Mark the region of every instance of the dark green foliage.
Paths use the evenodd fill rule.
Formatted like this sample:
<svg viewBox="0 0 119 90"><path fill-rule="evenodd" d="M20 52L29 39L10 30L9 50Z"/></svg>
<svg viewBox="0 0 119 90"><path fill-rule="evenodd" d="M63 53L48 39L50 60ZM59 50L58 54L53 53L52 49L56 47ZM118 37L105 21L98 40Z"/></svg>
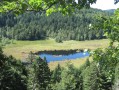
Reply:
<svg viewBox="0 0 119 90"><path fill-rule="evenodd" d="M4 65L5 59L5 55L4 57L3 52L1 46L0 47L0 66L2 67Z"/></svg>
<svg viewBox="0 0 119 90"><path fill-rule="evenodd" d="M50 84L50 79L51 77L50 70L47 63L46 58L42 59L39 57L36 59L36 62L34 64L35 78L36 78L39 89L44 90L46 90L47 89L49 84Z"/></svg>
<svg viewBox="0 0 119 90"><path fill-rule="evenodd" d="M99 83L98 80L98 72L99 74L97 67L95 63L92 63L89 68L86 68L83 74L83 90L98 90Z"/></svg>
<svg viewBox="0 0 119 90"><path fill-rule="evenodd" d="M25 68L20 61L18 61L11 56L10 57L6 57L3 53L2 55L2 50L0 50L0 90L25 90L27 89L26 80L27 72Z"/></svg>
<svg viewBox="0 0 119 90"><path fill-rule="evenodd" d="M61 37L57 36L59 37L56 37L55 41L59 43L62 43L63 39L62 41Z"/></svg>
<svg viewBox="0 0 119 90"><path fill-rule="evenodd" d="M99 75L99 89L102 90L112 90L112 84L113 84L111 80L112 79L108 77L105 73L106 71L102 72L100 72Z"/></svg>
<svg viewBox="0 0 119 90"><path fill-rule="evenodd" d="M39 90L39 86L38 81L35 74L36 73L34 69L34 65L32 64L27 67L28 73L27 86L27 90Z"/></svg>
<svg viewBox="0 0 119 90"><path fill-rule="evenodd" d="M104 19L102 23L99 27L99 29L101 25L101 28L104 28L105 35L110 39L110 43L109 47L108 47L104 49L98 49L93 52L93 60L97 62L99 73L100 71L99 76L100 76L99 80L100 84L100 89L103 90L112 90L113 88L113 86L115 83L114 90L118 90L117 87L118 89L117 83L118 85L118 78L117 80L118 74L117 76L118 70L118 64L116 63L119 63L119 46L118 44L116 45L113 43L117 42L115 43L119 42L119 37L118 32L119 34L119 28L118 30L119 26L118 19L119 10L118 8L115 12L115 15L114 16L110 18Z"/></svg>
<svg viewBox="0 0 119 90"><path fill-rule="evenodd" d="M79 69L75 68L72 64L70 64L66 67L63 69L58 65L54 71L52 73L52 77L45 57L43 61L43 59L39 58L33 61L32 55L32 51L30 54L30 57L29 57L32 64L28 66L27 67L29 71L27 72L25 68L20 61L18 61L11 56L9 57L5 56L0 47L0 90L51 90L49 89L58 90L110 90L115 89L113 90L118 90L119 80L119 63L119 50L119 45L115 46L116 45L113 45L115 41L118 42L119 40L118 18L119 8L115 13L114 17L106 21L104 17L103 20L104 18L105 31L107 35L106 36L111 39L110 46L102 50L103 49L98 49L93 52L93 61L91 64L89 60L85 61L87 62ZM83 9L83 10L75 12L75 15L73 15L69 18L68 16L62 17L60 13L54 13L50 16L46 18L45 14L29 12L17 17L15 17L11 14L5 15L1 14L0 17L0 37L6 37L12 39L10 38L21 40L30 40L43 39L47 37L51 37L56 39L57 42L62 42L62 40L82 40L99 39L104 38L102 33L104 33L102 29L104 28L102 21L97 18L100 13L101 15L106 17L110 15L102 11L98 11L94 9L89 9L87 10ZM91 24L97 23L100 26L94 30L88 26Z"/></svg>
<svg viewBox="0 0 119 90"><path fill-rule="evenodd" d="M55 69L53 79L53 85L55 86L50 87L54 90L112 90L112 86L114 83L114 90L118 90L119 80L119 63L119 49L119 45L115 46L113 45L114 41L119 42L119 34L118 36L119 30L119 22L118 24L119 16L119 9L115 12L115 16L107 20L104 17L103 20L99 21L97 17L101 15L106 17L111 15L108 14L110 13L106 13L102 11L98 11L94 9L92 9L86 10L84 9L80 11L76 11L74 15L73 15L69 18L68 16L62 17L60 13L54 13L50 16L46 18L47 17L43 14L39 13L34 13L32 12L23 14L23 15L16 17L12 14L1 14L0 17L0 38L2 37L6 37L10 39L25 40L32 40L43 39L47 37L57 38L56 39L57 42L62 42L62 40L84 40L99 39L104 38L103 33L105 32L106 36L111 39L110 46L105 49L98 49L93 52L93 58L94 62L90 64L91 63L87 60L86 64L79 69L81 70L76 69L73 65L69 65L61 71L59 66ZM0 90L27 90L25 89L34 90L44 90L49 89L50 79L50 71L47 64L46 59L45 57L43 61L43 59L39 58L32 64L32 69L29 70L28 74L26 70L20 61L18 61L11 56L9 57L5 56L0 47ZM53 5L56 7L46 10L47 13L49 13L57 11L52 9L54 9L58 6L59 11L63 13L64 14L69 13L74 10L75 5L79 9L85 6L89 6L90 3L93 3L97 0L83 0L85 1L78 0L79 3L74 2L76 1L68 0L56 0L56 3L53 2L53 0L49 3L48 2L50 1L46 0L41 0L41 1L45 2L46 6L45 10L49 5ZM29 2L29 5L33 6L33 10L42 10L43 8L41 4L41 2L37 2L36 1L37 5L33 3L36 0L31 0L31 2ZM6 12L12 9L11 7L5 6L10 3L1 3L0 13L1 12ZM27 5L23 2L20 7L16 8L19 10L15 13L21 13L27 10L28 10L28 5ZM94 30L88 26L90 23L99 25L99 27L98 28ZM26 83L26 77L29 73L33 73L30 75L28 75L28 83L32 83L27 85L32 85L32 87L28 88L27 88ZM8 10L2 8L4 7L4 6L8 8ZM9 0L4 0L0 2L8 1ZM114 0L116 4L118 0ZM16 7L13 7L13 10L15 10ZM10 0L10 2L14 1L16 0ZM101 30L105 28L105 31ZM104 23L100 22L104 21ZM54 4L59 3L56 5ZM1 39L0 42L2 41Z"/></svg>
<svg viewBox="0 0 119 90"><path fill-rule="evenodd" d="M106 88L104 90L106 89L109 90L111 89L114 83L114 79L115 69L116 66L119 61L118 54L119 54L119 50L117 49L118 47L119 46L115 47L111 46L109 47L104 50L99 49L95 50L93 57L96 62L97 62L99 70L100 70L100 78L104 80L101 80L102 86L104 88ZM104 85L105 84L107 85Z"/></svg>
<svg viewBox="0 0 119 90"><path fill-rule="evenodd" d="M13 43L13 40L11 40L8 38L3 37L1 38L0 36L0 46L5 46L9 44Z"/></svg>
<svg viewBox="0 0 119 90"><path fill-rule="evenodd" d="M115 71L115 80L113 90L118 90L119 88L119 62L116 66Z"/></svg>
<svg viewBox="0 0 119 90"><path fill-rule="evenodd" d="M90 63L89 58L88 58L83 66L88 67L90 66Z"/></svg>
<svg viewBox="0 0 119 90"><path fill-rule="evenodd" d="M52 81L52 83L59 83L61 79L61 75L62 69L59 63L56 68L52 71L52 77L51 75Z"/></svg>
<svg viewBox="0 0 119 90"><path fill-rule="evenodd" d="M82 90L81 87L81 83L82 83L80 75L82 73L71 64L69 64L67 68L63 69L61 73L61 78L60 82L55 83L52 88L54 90Z"/></svg>
<svg viewBox="0 0 119 90"><path fill-rule="evenodd" d="M48 89L49 90L50 89L50 85L51 75L50 70L46 61L46 58L42 59L39 57L35 58L37 59L33 59L35 60L31 62L33 63L27 67L28 69L28 78L27 89L30 90L44 90Z"/></svg>
<svg viewBox="0 0 119 90"><path fill-rule="evenodd" d="M82 72L87 68L89 68L90 64L90 62L88 58L85 63L81 66L80 67L81 72Z"/></svg>
<svg viewBox="0 0 119 90"><path fill-rule="evenodd" d="M93 56L93 60L97 63L97 67L99 72L99 88L102 90L112 90L112 87L114 83L114 80L115 68L118 61L118 55L119 51L118 51L117 47L113 47L111 46L107 48L102 50L103 49L98 49L93 52L94 53Z"/></svg>
<svg viewBox="0 0 119 90"><path fill-rule="evenodd" d="M101 15L106 17L111 16L111 14L107 12L95 9L84 9L80 10L76 10L75 13L70 16L62 16L61 13L54 13L47 17L46 15L42 13L29 12L22 14L24 15L18 15L20 16L16 17L10 13L11 14L1 14L0 17L1 22L0 31L0 35L6 37L10 39L25 40L35 40L44 39L48 37L50 37L56 39L57 42L61 42L64 40L80 40L78 41L85 40L100 39L104 38L103 34L103 30L99 28L100 29L92 29L88 26L91 24L93 25L93 24L98 22L98 18Z"/></svg>
<svg viewBox="0 0 119 90"><path fill-rule="evenodd" d="M7 57L3 54L1 48L0 51L0 59L1 57L0 64L0 89L3 90L44 90L112 90L113 87L114 89L115 90L118 88L118 76L119 74L118 69L119 65L117 63L115 71L114 73L112 68L105 68L106 63L108 66L109 64L107 61L105 64L102 64L96 61L90 62L87 58L87 60L83 66L79 69L75 68L72 64L69 63L66 68L61 68L59 64L58 65L52 72L52 75L46 61L46 58L42 59L39 56L36 60L32 61L32 64L26 66L27 70L25 68L20 61L15 61L17 60L12 57L13 56ZM97 59L102 59L98 56L99 58ZM96 53L99 54L99 52ZM109 71L112 70L112 72ZM111 64L112 62L109 63ZM114 82L114 87L113 85ZM27 79L26 77L27 75Z"/></svg>
<svg viewBox="0 0 119 90"><path fill-rule="evenodd" d="M35 59L35 58L34 54L31 50L28 56L28 60L32 63Z"/></svg>

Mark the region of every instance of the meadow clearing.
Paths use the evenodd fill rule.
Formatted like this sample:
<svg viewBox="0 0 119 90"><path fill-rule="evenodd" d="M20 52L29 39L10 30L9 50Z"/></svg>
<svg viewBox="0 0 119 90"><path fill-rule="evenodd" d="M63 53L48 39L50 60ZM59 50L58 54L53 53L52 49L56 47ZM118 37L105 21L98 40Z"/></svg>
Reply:
<svg viewBox="0 0 119 90"><path fill-rule="evenodd" d="M78 49L89 49L94 50L98 48L104 48L108 46L109 45L109 41L108 39L96 40L80 41L76 41L72 40L68 41L63 41L63 43L58 43L53 39L49 39L47 40L28 41L18 41L14 40L13 43L14 44L10 44L4 47L3 50L6 55L12 55L16 58L22 60L26 60L27 57L30 51L34 52L34 53L39 51L50 50L63 50ZM55 68L53 67L57 66L58 63L62 65L62 66L66 65L67 62L69 62L69 60L65 60L63 61L58 61L49 63L49 65L51 68ZM74 64L76 66L82 65L85 62L86 58L81 58L83 59L70 60L70 63Z"/></svg>

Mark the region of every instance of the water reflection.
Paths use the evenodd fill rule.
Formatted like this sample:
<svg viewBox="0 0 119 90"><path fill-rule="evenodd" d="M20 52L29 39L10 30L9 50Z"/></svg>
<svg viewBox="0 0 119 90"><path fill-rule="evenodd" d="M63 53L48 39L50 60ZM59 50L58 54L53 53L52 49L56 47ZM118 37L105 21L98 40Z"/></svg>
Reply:
<svg viewBox="0 0 119 90"><path fill-rule="evenodd" d="M60 51L62 50L58 51L43 51L39 53L40 57L42 58L46 57L47 61L48 62L55 61L68 60L72 59L81 58L89 56L89 53L87 52L80 51L80 52L76 50L64 51Z"/></svg>

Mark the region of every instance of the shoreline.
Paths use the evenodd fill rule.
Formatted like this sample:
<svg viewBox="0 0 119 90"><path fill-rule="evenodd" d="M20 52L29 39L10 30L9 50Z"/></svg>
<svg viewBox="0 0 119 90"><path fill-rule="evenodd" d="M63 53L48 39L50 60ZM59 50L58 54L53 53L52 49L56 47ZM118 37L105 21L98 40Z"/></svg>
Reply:
<svg viewBox="0 0 119 90"><path fill-rule="evenodd" d="M50 39L49 40L45 40L33 41L14 41L15 44L11 44L4 47L6 48L3 48L4 55L5 53L7 56L11 55L17 59L23 59L27 57L31 50L34 53L38 54L40 52L48 51L46 52L53 51L66 51L73 50L77 50L77 52L81 50L89 49L90 50L94 50L98 48L104 48L108 46L109 44L109 40L105 39L99 40L81 41L76 41L72 40L68 41L64 41L63 43L58 43L54 41L56 40Z"/></svg>

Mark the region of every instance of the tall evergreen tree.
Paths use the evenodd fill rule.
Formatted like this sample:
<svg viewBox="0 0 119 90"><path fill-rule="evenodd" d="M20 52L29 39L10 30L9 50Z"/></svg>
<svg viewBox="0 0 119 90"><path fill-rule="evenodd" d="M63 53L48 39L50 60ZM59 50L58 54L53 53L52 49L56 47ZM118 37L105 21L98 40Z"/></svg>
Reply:
<svg viewBox="0 0 119 90"><path fill-rule="evenodd" d="M61 74L62 70L60 64L58 64L56 68L52 71L52 77L51 77L52 79L52 83L59 83L61 79Z"/></svg>
<svg viewBox="0 0 119 90"><path fill-rule="evenodd" d="M39 89L44 90L46 90L50 84L51 75L50 70L47 63L46 58L42 59L39 57L36 59L36 61L34 65L35 77L39 86Z"/></svg>
<svg viewBox="0 0 119 90"><path fill-rule="evenodd" d="M27 90L26 79L27 75L26 71L27 72L25 68L20 61L19 61L15 59L11 56L8 57L3 54L2 55L2 50L0 50L0 90Z"/></svg>
<svg viewBox="0 0 119 90"><path fill-rule="evenodd" d="M98 90L99 88L98 84L99 86L98 76L98 71L97 67L95 63L92 63L88 69L87 67L83 74L84 75L83 78L83 90Z"/></svg>
<svg viewBox="0 0 119 90"><path fill-rule="evenodd" d="M53 89L56 90L82 90L81 87L81 82L82 84L80 76L81 72L75 68L71 63L71 65L69 64L67 68L63 69L62 73L61 74L61 78L60 82L58 82L54 85Z"/></svg>
<svg viewBox="0 0 119 90"><path fill-rule="evenodd" d="M119 62L116 66L115 71L115 77L114 86L113 90L118 90L119 88Z"/></svg>

